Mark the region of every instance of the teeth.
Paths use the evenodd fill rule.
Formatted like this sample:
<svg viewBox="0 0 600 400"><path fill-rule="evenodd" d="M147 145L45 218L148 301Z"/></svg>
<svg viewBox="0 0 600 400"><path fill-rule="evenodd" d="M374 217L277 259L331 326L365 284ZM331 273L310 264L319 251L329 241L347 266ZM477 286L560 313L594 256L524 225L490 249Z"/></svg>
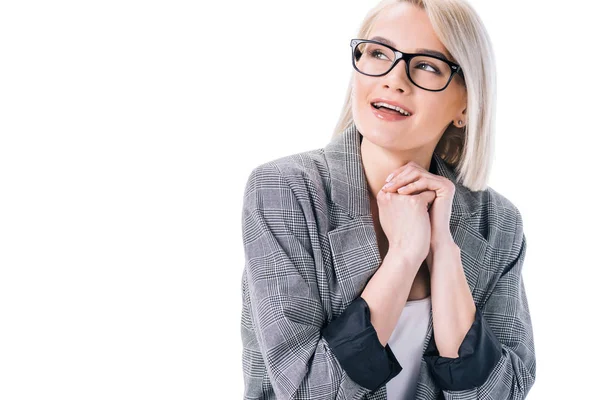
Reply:
<svg viewBox="0 0 600 400"><path fill-rule="evenodd" d="M382 106L387 108L395 110L406 116L410 116L411 114L399 107L394 106L386 103L384 102L376 102L378 103L373 103L374 106L378 108L382 107Z"/></svg>

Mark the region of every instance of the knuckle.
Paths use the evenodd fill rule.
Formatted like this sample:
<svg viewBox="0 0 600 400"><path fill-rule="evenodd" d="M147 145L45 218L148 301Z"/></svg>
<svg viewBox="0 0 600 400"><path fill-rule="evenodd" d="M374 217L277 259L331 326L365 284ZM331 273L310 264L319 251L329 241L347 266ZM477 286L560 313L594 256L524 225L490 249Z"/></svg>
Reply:
<svg viewBox="0 0 600 400"><path fill-rule="evenodd" d="M386 200L389 199L389 193L384 191L380 191L377 196L377 199L383 203L385 203Z"/></svg>

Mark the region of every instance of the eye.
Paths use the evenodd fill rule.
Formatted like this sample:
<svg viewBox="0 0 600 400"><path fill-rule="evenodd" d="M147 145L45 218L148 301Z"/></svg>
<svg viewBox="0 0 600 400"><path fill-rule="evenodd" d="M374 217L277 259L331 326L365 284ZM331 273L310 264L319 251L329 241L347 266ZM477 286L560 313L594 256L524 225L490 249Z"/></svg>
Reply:
<svg viewBox="0 0 600 400"><path fill-rule="evenodd" d="M437 74L439 74L439 70L433 66L427 63L423 62L422 62L418 64L417 63L416 68L421 68L419 67L423 66L426 68L428 67L432 70L429 70L429 72L433 72Z"/></svg>
<svg viewBox="0 0 600 400"><path fill-rule="evenodd" d="M384 59L388 59L388 57L382 52L378 50L374 50L369 53L369 55L372 57L378 59L379 57L377 56L382 55L386 58Z"/></svg>

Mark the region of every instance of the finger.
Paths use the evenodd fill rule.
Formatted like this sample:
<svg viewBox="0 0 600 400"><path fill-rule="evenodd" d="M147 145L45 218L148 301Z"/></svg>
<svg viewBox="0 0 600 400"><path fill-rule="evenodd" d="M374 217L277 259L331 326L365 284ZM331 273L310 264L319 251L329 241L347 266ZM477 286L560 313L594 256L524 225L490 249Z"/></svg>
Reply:
<svg viewBox="0 0 600 400"><path fill-rule="evenodd" d="M391 173L387 176L386 181L386 182L390 182L393 178L394 179L400 175L412 166L418 166L418 164L417 164L412 161L411 161L400 167L393 169Z"/></svg>
<svg viewBox="0 0 600 400"><path fill-rule="evenodd" d="M421 175L420 171L414 169L405 173L401 173L397 176L396 176L385 185L383 186L382 190L390 192L396 191L400 187L407 185L407 184L417 180Z"/></svg>
<svg viewBox="0 0 600 400"><path fill-rule="evenodd" d="M397 189L397 192L401 194L413 194L416 192L420 192L429 188L429 186L428 182L426 178L421 177L421 178L413 182L408 183L405 185Z"/></svg>
<svg viewBox="0 0 600 400"><path fill-rule="evenodd" d="M430 207L434 201L436 197L435 192L430 190L425 190L417 195L426 206L426 207L428 211Z"/></svg>
<svg viewBox="0 0 600 400"><path fill-rule="evenodd" d="M436 192L431 190L427 190L421 193L424 197L424 198L429 204L433 203L436 198Z"/></svg>

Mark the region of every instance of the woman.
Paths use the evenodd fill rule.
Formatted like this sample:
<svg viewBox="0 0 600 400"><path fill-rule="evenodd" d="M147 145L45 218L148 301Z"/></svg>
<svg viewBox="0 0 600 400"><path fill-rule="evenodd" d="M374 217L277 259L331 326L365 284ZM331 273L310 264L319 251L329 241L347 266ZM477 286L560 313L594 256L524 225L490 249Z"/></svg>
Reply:
<svg viewBox="0 0 600 400"><path fill-rule="evenodd" d="M479 18L467 2L442 0L404 1L384 1L371 11L351 44L353 76L337 133L325 148L283 157L258 166L251 173L245 189L243 212L243 237L246 259L242 280L243 307L242 312L243 367L246 399L524 399L535 381L536 364L532 327L522 275L526 244L521 214L509 200L486 185L492 152L495 99L495 72L491 43Z"/></svg>

